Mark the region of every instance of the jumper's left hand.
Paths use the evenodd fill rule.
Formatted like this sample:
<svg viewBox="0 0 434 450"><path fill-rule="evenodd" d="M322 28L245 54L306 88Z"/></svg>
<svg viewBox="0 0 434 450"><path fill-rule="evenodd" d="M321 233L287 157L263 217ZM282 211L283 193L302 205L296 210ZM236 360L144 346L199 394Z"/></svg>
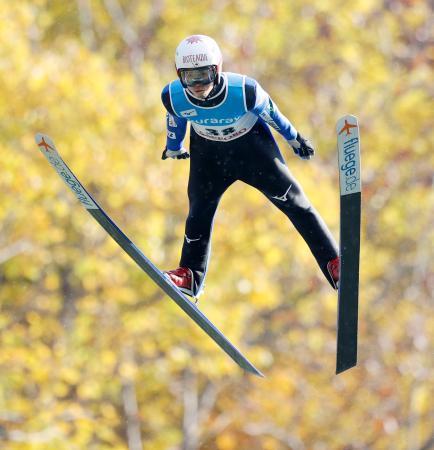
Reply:
<svg viewBox="0 0 434 450"><path fill-rule="evenodd" d="M314 156L315 152L314 148L310 141L302 136L298 133L295 140L288 141L291 146L292 146L294 153L302 159L310 159Z"/></svg>

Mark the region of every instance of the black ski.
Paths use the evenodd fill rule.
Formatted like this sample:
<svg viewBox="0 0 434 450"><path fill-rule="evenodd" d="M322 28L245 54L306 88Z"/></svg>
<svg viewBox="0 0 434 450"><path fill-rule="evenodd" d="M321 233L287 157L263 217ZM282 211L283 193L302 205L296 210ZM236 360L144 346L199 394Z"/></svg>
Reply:
<svg viewBox="0 0 434 450"><path fill-rule="evenodd" d="M188 315L244 370L262 377L263 375L206 317L193 302L189 301L181 291L169 281L165 277L161 271L146 257L101 208L83 186L61 158L53 142L47 135L37 134L35 138L37 145L49 162L87 210L104 229L156 284Z"/></svg>
<svg viewBox="0 0 434 450"><path fill-rule="evenodd" d="M356 116L346 115L337 122L338 159L340 184L340 277L338 293L337 347L336 374L340 373L357 365L358 311L360 243L361 211L361 177L360 154L360 140L358 122Z"/></svg>

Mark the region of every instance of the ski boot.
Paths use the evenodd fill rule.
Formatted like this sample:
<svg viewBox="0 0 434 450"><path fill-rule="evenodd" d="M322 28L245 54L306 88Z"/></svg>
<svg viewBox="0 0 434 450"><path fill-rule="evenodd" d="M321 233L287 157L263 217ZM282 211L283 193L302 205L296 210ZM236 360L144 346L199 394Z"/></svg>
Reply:
<svg viewBox="0 0 434 450"><path fill-rule="evenodd" d="M195 298L194 291L194 278L192 270L188 268L182 267L172 270L163 272L164 274L168 280L169 280L176 286L177 286L180 291L189 296Z"/></svg>
<svg viewBox="0 0 434 450"><path fill-rule="evenodd" d="M327 269L329 274L331 278L335 289L337 290L339 286L340 268L340 261L339 256L338 256L328 262L327 265Z"/></svg>

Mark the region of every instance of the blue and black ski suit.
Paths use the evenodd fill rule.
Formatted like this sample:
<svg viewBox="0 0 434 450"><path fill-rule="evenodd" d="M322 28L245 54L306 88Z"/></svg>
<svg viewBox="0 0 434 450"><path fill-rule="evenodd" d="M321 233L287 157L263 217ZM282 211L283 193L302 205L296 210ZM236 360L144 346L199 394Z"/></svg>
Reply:
<svg viewBox="0 0 434 450"><path fill-rule="evenodd" d="M328 262L337 256L337 245L326 225L306 196L298 182L290 172L268 126L276 129L288 142L297 138L297 131L255 79L240 74L223 72L217 85L207 100L199 100L189 93L177 79L163 89L162 100L167 112L167 149L176 151L182 148L186 132L187 122L191 122L190 143L190 172L188 185L189 211L186 223L180 266L192 269L195 280L194 290L196 295L200 293L206 273L210 250L210 242L215 212L222 195L231 184L240 180L258 189L287 216L308 245L328 281L333 285L326 266Z"/></svg>

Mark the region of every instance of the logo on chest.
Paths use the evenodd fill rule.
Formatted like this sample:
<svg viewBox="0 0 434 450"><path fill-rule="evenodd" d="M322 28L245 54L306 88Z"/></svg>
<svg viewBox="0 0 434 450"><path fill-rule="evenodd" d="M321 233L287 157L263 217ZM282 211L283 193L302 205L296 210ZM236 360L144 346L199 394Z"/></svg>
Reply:
<svg viewBox="0 0 434 450"><path fill-rule="evenodd" d="M227 118L218 119L216 118L196 119L195 118L194 123L201 125L214 125L231 124L236 122L242 117L240 116L235 116L237 117Z"/></svg>
<svg viewBox="0 0 434 450"><path fill-rule="evenodd" d="M185 110L180 112L181 116L186 118L193 117L198 115L197 111L194 109L188 109L190 110Z"/></svg>

